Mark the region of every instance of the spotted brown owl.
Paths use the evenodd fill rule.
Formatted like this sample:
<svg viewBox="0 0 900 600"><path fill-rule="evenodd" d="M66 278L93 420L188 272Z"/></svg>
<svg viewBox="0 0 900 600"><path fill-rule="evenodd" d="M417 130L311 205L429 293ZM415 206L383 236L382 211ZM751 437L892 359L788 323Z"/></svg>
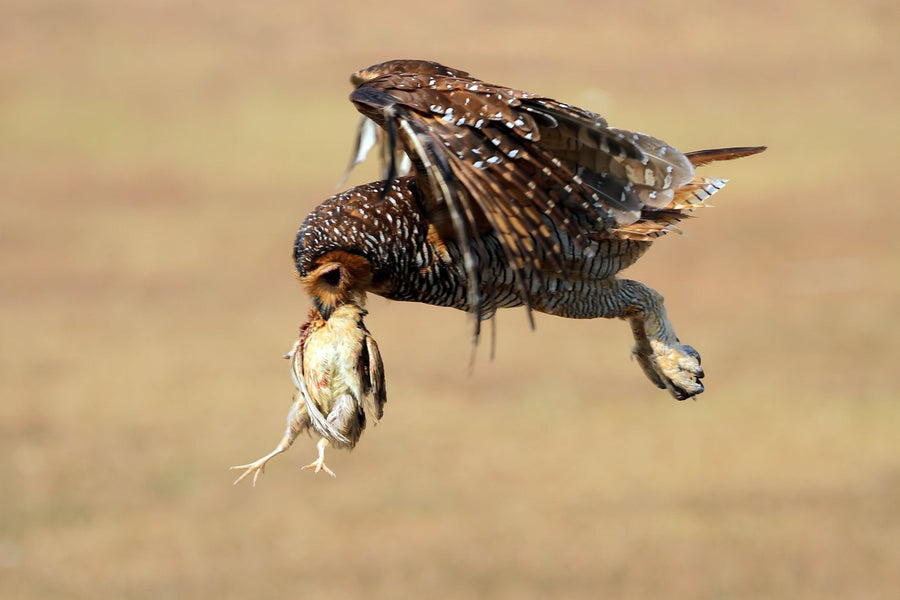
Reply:
<svg viewBox="0 0 900 600"><path fill-rule="evenodd" d="M635 262L659 235L666 233L725 185L725 180L694 175L696 166L760 153L765 147L742 147L683 153L651 136L610 127L600 115L549 98L478 80L465 72L428 61L393 60L354 73L350 99L364 117L353 163L360 161L378 130L385 146L385 180L357 187L328 199L312 211L299 229L294 249L295 266L319 313L326 319L341 306L356 303L369 292L391 299L451 307L471 313L477 342L481 322L491 318L499 308L518 307L567 318L621 318L629 321L635 341L632 353L651 382L680 400L702 393L700 354L680 342L667 316L661 295L640 282L617 277L617 273ZM403 161L410 164L410 174L404 173Z"/></svg>
<svg viewBox="0 0 900 600"><path fill-rule="evenodd" d="M298 231L294 248L295 267L315 306L289 357L297 390L283 438L274 451L252 463L233 468L245 471L235 483L253 474L253 483L271 458L287 450L300 432L311 430L320 435L318 459L305 467L334 474L324 465L324 447L352 448L360 438L367 419L379 420L386 399L381 355L363 322L365 298L369 292L396 300L420 302L465 310L473 316L473 341L478 341L481 321L491 319L497 309L523 306L530 320L532 310L569 318L620 318L628 320L636 343L631 351L650 381L680 400L702 393L700 355L690 346L681 344L668 320L661 295L644 284L616 276L646 252L654 239L670 230L725 185L725 180L694 175L696 166L760 153L765 147L740 147L684 153L653 137L610 127L600 115L555 100L474 79L463 71L427 61L395 59L354 73L351 100L363 116L351 169L381 137L385 160L384 180L354 188L326 200L311 212Z"/></svg>

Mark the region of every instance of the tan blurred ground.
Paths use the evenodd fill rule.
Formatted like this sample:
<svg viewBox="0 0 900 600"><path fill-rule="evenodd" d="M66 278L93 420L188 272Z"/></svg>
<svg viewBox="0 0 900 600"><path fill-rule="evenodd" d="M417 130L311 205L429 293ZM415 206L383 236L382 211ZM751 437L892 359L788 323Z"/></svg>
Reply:
<svg viewBox="0 0 900 600"><path fill-rule="evenodd" d="M0 17L0 594L4 598L751 598L900 598L900 412L896 382L900 352L900 212L896 182L900 118L900 19L896 2L597 2L346 3L2 0ZM500 315L497 360L482 357L468 374L468 328L463 313L372 299L368 323L385 355L390 394L385 419L352 454L332 453L336 480L298 470L314 456L314 441L303 438L271 466L257 488L233 487L226 466L255 459L278 441L292 388L281 353L287 350L307 309L289 260L293 234L306 212L332 192L347 161L356 115L346 99L350 71L398 56L436 59L486 78L596 109L618 126L650 132L683 149L768 143L767 154L709 170L732 181L702 218L684 225L689 237L664 239L631 273L663 292L680 336L703 352L709 390L696 402L677 403L649 384L628 357L629 334L624 323L541 319L532 334L520 310ZM370 166L352 180L375 178Z"/></svg>

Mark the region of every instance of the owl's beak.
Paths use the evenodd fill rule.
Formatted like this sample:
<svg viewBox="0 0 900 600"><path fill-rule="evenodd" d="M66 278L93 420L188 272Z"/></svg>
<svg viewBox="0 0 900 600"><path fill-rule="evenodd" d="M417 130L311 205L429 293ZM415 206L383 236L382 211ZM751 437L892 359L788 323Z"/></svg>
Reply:
<svg viewBox="0 0 900 600"><path fill-rule="evenodd" d="M327 321L330 317L333 312L335 307L331 304L325 301L320 297L317 296L313 298L313 302L317 311L319 312L323 319Z"/></svg>

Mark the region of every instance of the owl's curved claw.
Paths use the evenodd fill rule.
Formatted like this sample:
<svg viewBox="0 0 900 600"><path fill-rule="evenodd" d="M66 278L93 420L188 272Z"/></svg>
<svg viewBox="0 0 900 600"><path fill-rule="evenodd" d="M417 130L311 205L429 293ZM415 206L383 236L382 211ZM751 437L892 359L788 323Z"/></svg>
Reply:
<svg viewBox="0 0 900 600"><path fill-rule="evenodd" d="M645 347L637 346L633 349L633 354L645 374L657 387L668 390L672 396L678 400L684 400L704 392L704 387L700 380L706 375L700 364L701 359L699 354L692 346L679 344L671 347L658 340L654 340L650 342L650 352L645 352Z"/></svg>

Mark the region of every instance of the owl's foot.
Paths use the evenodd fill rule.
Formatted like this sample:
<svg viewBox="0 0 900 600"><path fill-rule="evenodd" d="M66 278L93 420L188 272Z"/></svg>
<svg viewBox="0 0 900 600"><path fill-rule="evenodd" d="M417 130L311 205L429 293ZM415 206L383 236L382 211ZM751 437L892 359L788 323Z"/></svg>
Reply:
<svg viewBox="0 0 900 600"><path fill-rule="evenodd" d="M233 482L234 486L250 475L253 474L252 485L254 488L259 475L263 473L267 462L275 456L283 452L288 448L279 446L274 451L252 463L230 467L230 470L245 470L245 472Z"/></svg>
<svg viewBox="0 0 900 600"><path fill-rule="evenodd" d="M682 345L668 346L660 340L652 340L648 345L638 344L633 350L633 355L637 360L642 370L651 381L660 388L668 390L672 396L679 400L683 400L697 395L704 391L704 386L700 381L704 376L704 372L700 364L700 355L695 349L688 345Z"/></svg>
<svg viewBox="0 0 900 600"><path fill-rule="evenodd" d="M303 470L307 470L314 469L315 473L318 473L323 470L333 477L336 477L335 473L325 465L324 458L325 447L328 445L328 440L323 438L317 443L318 453L318 458L311 463L302 467Z"/></svg>

